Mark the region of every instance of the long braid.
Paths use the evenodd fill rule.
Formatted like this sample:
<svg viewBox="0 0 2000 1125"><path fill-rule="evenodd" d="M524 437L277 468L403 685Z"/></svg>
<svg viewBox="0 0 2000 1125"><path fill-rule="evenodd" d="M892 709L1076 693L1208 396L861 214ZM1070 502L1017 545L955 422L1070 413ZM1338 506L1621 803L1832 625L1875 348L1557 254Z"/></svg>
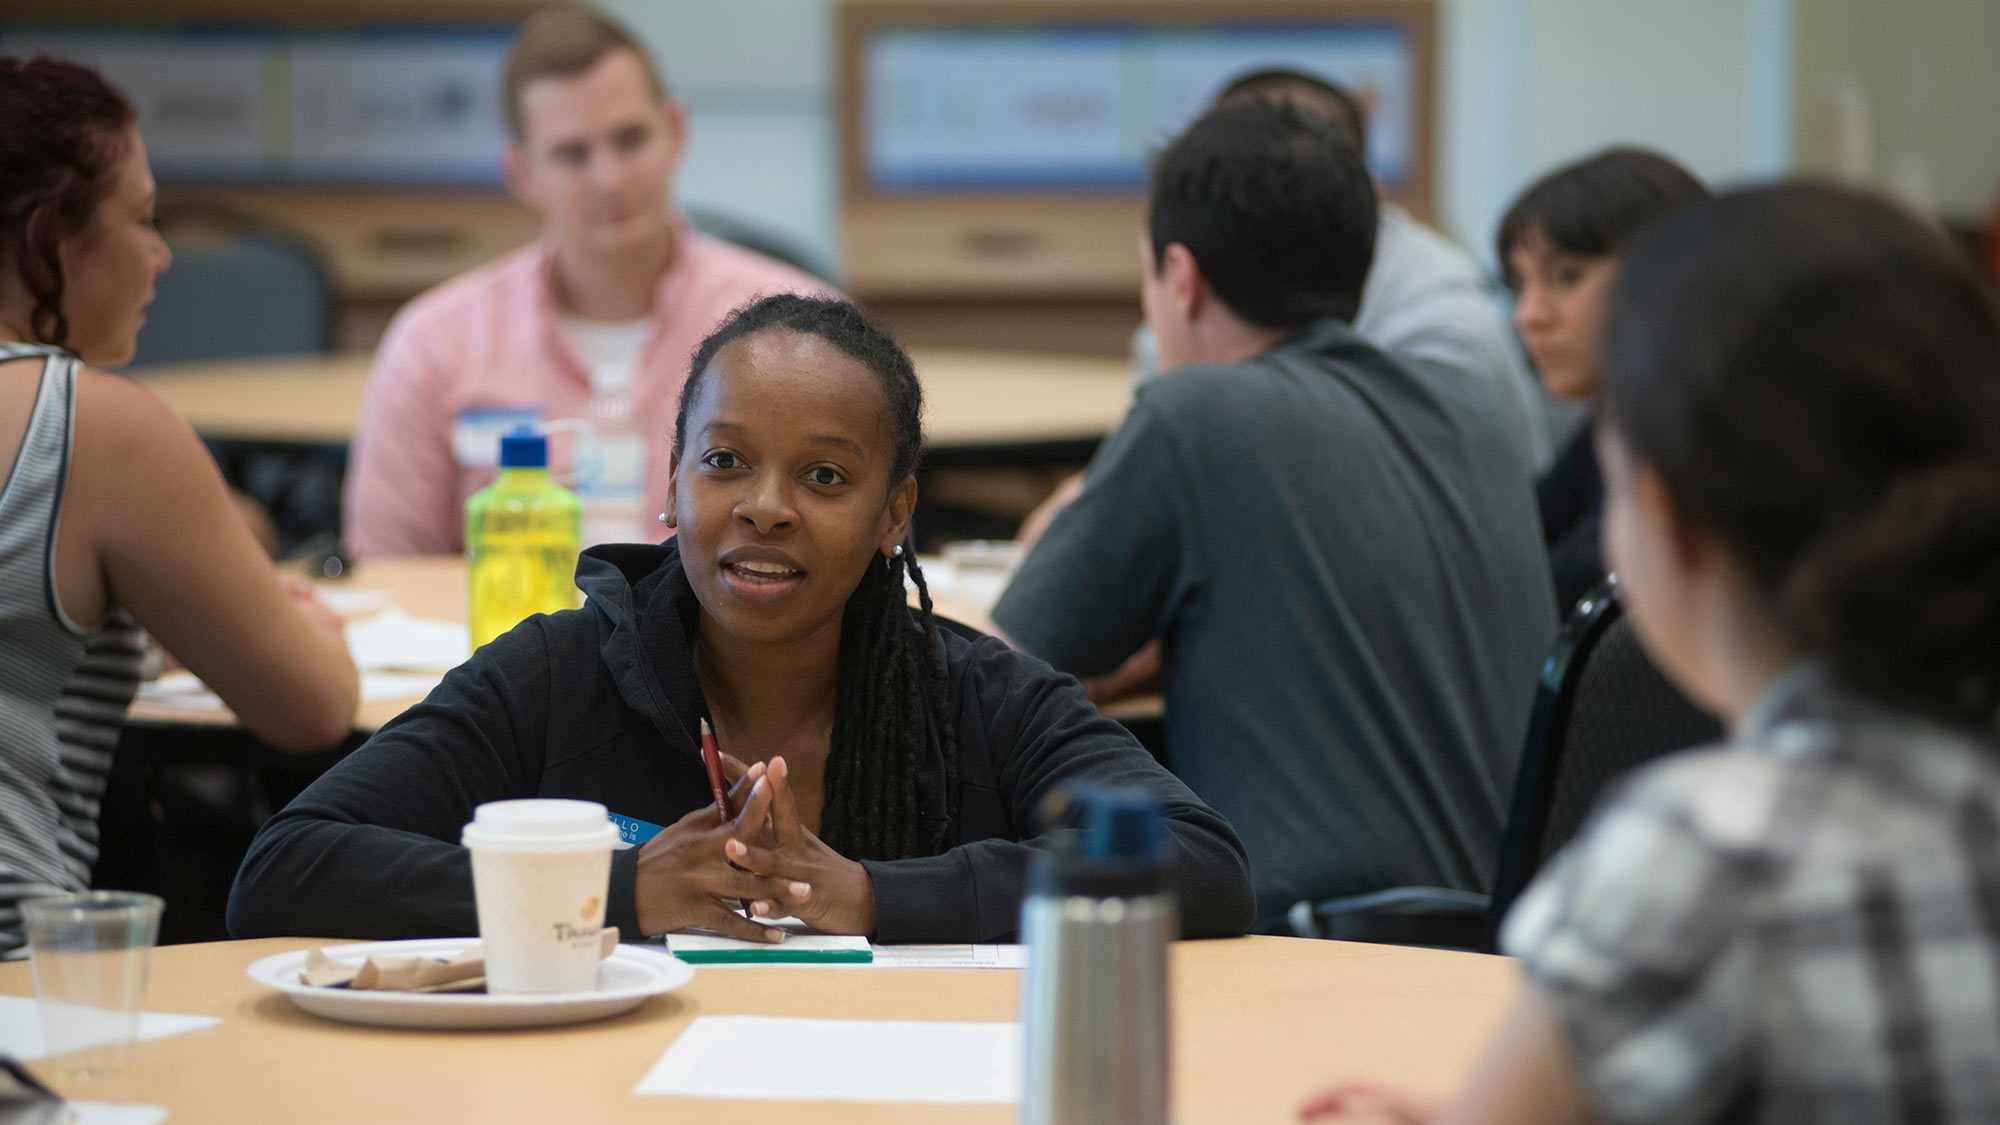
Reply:
<svg viewBox="0 0 2000 1125"><path fill-rule="evenodd" d="M909 576L916 586L919 597L923 664L929 689L926 693L933 721L947 750L944 759L949 816L955 824L959 815L960 777L956 738L948 703L948 677L939 630L926 580L916 559L913 541L905 545Z"/></svg>
<svg viewBox="0 0 2000 1125"><path fill-rule="evenodd" d="M926 718L944 739L947 809L956 820L959 777L955 735L949 723L943 664L934 618L924 609L915 623L903 593L904 574L919 571L898 557L873 566L850 601L843 624L840 684L831 757L828 762L822 836L844 854L860 858L901 858L923 853L927 843L914 797L925 746Z"/></svg>
<svg viewBox="0 0 2000 1125"><path fill-rule="evenodd" d="M947 814L956 824L960 809L958 745L949 713L946 667L930 594L908 539L900 556L870 563L843 611L834 727L824 783L821 838L849 858L887 860L927 854L929 847L917 799L918 776L927 752L926 727L937 730L943 748ZM781 330L815 335L863 364L882 380L896 452L890 480L898 484L914 475L922 445L922 394L909 357L888 335L845 302L786 295L761 300L736 311L696 351L681 400L673 444L677 454L684 443L688 410L718 351L729 342L764 331ZM913 623L905 586L905 574L917 587L920 605Z"/></svg>

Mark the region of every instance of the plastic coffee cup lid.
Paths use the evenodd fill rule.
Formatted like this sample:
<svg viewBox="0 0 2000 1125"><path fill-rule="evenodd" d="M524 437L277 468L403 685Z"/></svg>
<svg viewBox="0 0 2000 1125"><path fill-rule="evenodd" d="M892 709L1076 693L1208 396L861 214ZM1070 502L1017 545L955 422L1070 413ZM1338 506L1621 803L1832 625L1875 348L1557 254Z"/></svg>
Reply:
<svg viewBox="0 0 2000 1125"><path fill-rule="evenodd" d="M466 847L500 851L546 852L593 850L613 847L620 837L616 826L608 820L605 806L596 802L562 799L520 799L485 803L476 807L473 821L463 827L462 842Z"/></svg>

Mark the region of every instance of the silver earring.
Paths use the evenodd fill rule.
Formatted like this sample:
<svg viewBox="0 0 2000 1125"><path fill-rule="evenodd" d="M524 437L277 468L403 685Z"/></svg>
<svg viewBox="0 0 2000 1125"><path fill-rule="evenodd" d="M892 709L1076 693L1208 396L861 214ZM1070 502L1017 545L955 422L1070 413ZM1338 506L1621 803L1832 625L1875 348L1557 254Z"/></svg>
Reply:
<svg viewBox="0 0 2000 1125"><path fill-rule="evenodd" d="M662 512L657 517L660 523L665 524L669 524L669 517L668 513Z"/></svg>
<svg viewBox="0 0 2000 1125"><path fill-rule="evenodd" d="M893 547L890 556L892 558L899 558L904 554L904 549L902 545L898 544Z"/></svg>

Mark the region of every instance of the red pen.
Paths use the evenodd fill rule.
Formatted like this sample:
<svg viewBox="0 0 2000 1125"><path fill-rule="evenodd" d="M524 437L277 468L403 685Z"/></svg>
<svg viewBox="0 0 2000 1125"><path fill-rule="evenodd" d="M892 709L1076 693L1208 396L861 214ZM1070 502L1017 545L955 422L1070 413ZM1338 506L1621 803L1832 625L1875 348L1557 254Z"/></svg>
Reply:
<svg viewBox="0 0 2000 1125"><path fill-rule="evenodd" d="M712 729L707 719L700 719L701 754L719 815L725 823L734 819L736 814L729 797L720 754ZM751 914L751 903L747 900L739 899L743 913L747 916ZM732 868L738 866L731 861Z"/></svg>

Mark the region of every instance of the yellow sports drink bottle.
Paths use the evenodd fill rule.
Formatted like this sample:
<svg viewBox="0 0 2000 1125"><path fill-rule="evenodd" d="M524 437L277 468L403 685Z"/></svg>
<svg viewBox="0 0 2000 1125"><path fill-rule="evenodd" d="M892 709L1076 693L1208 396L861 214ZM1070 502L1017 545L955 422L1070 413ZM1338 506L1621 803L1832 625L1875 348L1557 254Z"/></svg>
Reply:
<svg viewBox="0 0 2000 1125"><path fill-rule="evenodd" d="M467 499L465 511L471 645L475 649L532 615L575 608L580 601L573 579L580 549L581 507L576 495L549 478L546 438L523 426L501 437L498 476L493 483Z"/></svg>

